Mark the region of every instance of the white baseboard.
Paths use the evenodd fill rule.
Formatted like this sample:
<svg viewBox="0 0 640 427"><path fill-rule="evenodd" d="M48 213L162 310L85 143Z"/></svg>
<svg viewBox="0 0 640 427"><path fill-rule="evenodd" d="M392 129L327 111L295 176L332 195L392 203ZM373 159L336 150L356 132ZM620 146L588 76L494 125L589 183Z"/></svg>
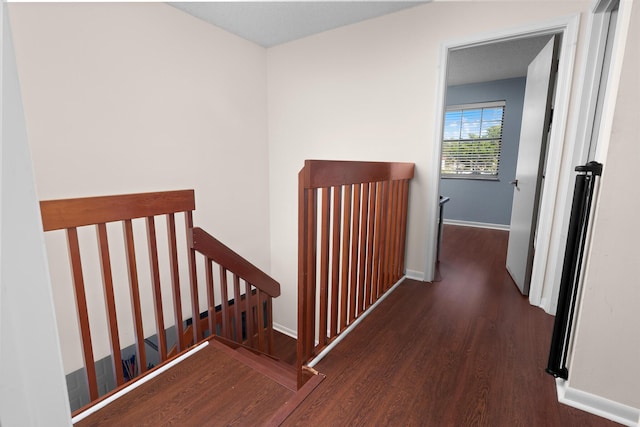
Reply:
<svg viewBox="0 0 640 427"><path fill-rule="evenodd" d="M557 393L559 402L613 421L623 425L636 427L640 426L640 409L632 407L586 392L576 389L570 387L565 380L557 378L556 383Z"/></svg>
<svg viewBox="0 0 640 427"><path fill-rule="evenodd" d="M420 281L424 281L424 273L420 271L411 270L407 269L405 273L406 278Z"/></svg>
<svg viewBox="0 0 640 427"><path fill-rule="evenodd" d="M297 339L297 331L293 330L289 328L274 322L273 325L273 329L290 337L294 339Z"/></svg>
<svg viewBox="0 0 640 427"><path fill-rule="evenodd" d="M477 222L447 219L443 219L443 223L447 225L451 225L471 227L492 229L506 231L510 231L510 225L487 223Z"/></svg>

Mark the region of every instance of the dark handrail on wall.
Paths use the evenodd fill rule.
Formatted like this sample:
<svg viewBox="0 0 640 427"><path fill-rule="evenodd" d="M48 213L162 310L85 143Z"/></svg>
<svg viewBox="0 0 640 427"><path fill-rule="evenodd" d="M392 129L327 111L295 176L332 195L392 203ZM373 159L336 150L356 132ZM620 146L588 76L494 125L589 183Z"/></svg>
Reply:
<svg viewBox="0 0 640 427"><path fill-rule="evenodd" d="M573 319L584 252L592 201L596 179L602 172L602 164L595 162L590 162L585 165L576 167L577 174L574 190L570 222L568 232L554 328L551 343L548 365L546 372L556 377L568 379L568 370L566 364L573 323Z"/></svg>

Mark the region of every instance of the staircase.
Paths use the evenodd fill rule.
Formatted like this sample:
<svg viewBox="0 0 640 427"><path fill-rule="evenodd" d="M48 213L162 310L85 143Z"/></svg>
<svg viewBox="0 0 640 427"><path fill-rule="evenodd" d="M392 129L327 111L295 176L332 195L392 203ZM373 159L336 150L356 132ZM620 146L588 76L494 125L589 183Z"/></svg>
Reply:
<svg viewBox="0 0 640 427"><path fill-rule="evenodd" d="M298 388L296 368L275 358L272 299L280 295L280 283L192 222L196 196L193 190L172 191L44 201L40 204L44 230L48 232L65 231L79 332L89 403L73 412L73 423L80 425L279 425L324 377L318 375L304 388ZM124 373L121 336L134 335L135 355ZM110 354L106 363L95 364L94 344L109 342ZM110 366L115 384L109 386L98 366ZM96 302L87 296L102 294L105 315L100 315ZM109 336L92 333L96 322L105 326ZM159 361L151 363L146 346L150 341ZM131 322L121 323L121 312L131 309ZM64 247L49 247L50 253L64 253ZM178 231L184 232L184 245L178 244ZM128 291L128 305L117 299ZM53 282L61 286L70 285L53 277ZM185 222L182 228L176 224L181 216Z"/></svg>
<svg viewBox="0 0 640 427"><path fill-rule="evenodd" d="M265 354L220 338L212 338L202 344L186 359L157 376L142 384L75 423L75 426L153 425L279 425L302 402L324 377L319 375L300 390L296 390L296 371L294 367Z"/></svg>
<svg viewBox="0 0 640 427"><path fill-rule="evenodd" d="M280 425L325 377L310 368L355 325L403 275L409 184L415 170L411 163L307 161L299 176L298 336L295 367L274 358L273 299L280 295L280 283L192 222L196 198L193 190L187 190L42 201L40 205L44 232L65 232L67 247L47 247L52 254L67 252L75 301L80 350L82 354L88 392L88 404L74 412L73 423L81 426L118 425ZM106 390L98 380L94 343L109 344L111 372L116 384ZM121 336L135 344L135 378L124 374ZM157 338L158 365L150 364L145 345L154 334ZM91 333L95 322L102 323L108 335ZM131 310L130 321L120 326L122 310ZM65 286L69 277L51 278L54 285ZM185 244L178 244L178 231L184 232ZM130 294L125 304L117 296ZM184 220L184 226L177 225L179 217Z"/></svg>

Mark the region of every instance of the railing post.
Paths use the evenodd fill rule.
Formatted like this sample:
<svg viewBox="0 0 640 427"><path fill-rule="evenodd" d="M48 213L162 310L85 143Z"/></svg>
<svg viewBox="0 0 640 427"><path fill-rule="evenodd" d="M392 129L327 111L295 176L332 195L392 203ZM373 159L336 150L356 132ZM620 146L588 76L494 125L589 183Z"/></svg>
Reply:
<svg viewBox="0 0 640 427"><path fill-rule="evenodd" d="M298 178L299 183L298 196L298 234L299 238L298 243L298 327L297 350L297 377L298 389L304 384L303 372L302 368L308 354L304 332L307 328L306 320L307 316L306 310L308 297L306 284L307 274L306 268L307 252L308 245L307 244L308 237L306 232L307 228L307 192L304 178L306 165L300 172Z"/></svg>

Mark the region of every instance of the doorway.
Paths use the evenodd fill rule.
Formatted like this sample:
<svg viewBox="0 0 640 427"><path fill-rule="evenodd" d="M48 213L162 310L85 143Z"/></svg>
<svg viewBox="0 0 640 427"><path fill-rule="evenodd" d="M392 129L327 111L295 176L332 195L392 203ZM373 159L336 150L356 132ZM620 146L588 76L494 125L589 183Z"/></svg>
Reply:
<svg viewBox="0 0 640 427"><path fill-rule="evenodd" d="M553 71L557 62L557 49L561 36L545 34L457 49L449 51L446 87L446 110L444 116L440 184L440 195L450 198L447 214L448 223L503 230L510 230L507 269L522 293L528 293L537 211L546 153L546 134L543 129L548 129L549 112L555 81Z"/></svg>
<svg viewBox="0 0 640 427"><path fill-rule="evenodd" d="M460 41L442 44L440 57L441 63L438 91L433 159L430 184L430 197L427 208L428 214L427 234L435 237L437 230L437 214L440 191L440 174L443 126L441 118L444 116L449 54L457 50L531 38L561 34L562 40L560 47L560 66L558 70L557 87L554 103L554 122L549 139L544 188L539 208L538 233L539 238L536 244L536 256L532 267L531 293L537 295L542 294L543 279L549 250L552 219L557 197L570 197L569 195L559 194L560 165L562 157L574 58L577 41L578 16L572 16L552 23L533 26L519 30L507 31L489 36L479 36ZM436 243L432 238L428 241L425 280L432 280L435 273L435 250ZM531 301L538 306L540 301Z"/></svg>

